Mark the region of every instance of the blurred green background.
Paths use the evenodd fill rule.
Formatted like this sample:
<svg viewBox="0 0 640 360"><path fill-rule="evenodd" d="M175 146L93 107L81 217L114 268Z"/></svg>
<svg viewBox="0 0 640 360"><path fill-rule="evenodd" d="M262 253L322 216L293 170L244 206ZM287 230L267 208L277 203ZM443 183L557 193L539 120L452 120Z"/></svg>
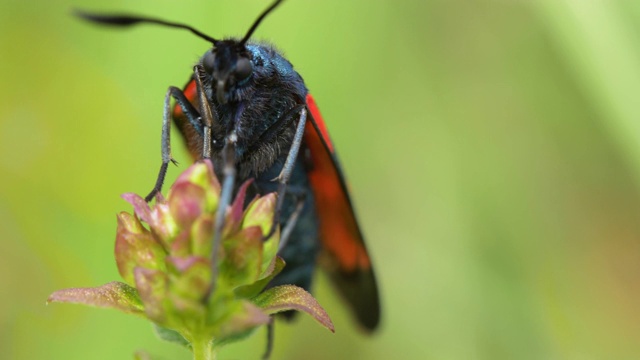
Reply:
<svg viewBox="0 0 640 360"><path fill-rule="evenodd" d="M276 43L304 77L322 110L345 167L380 280L384 310L383 327L371 338L360 333L322 275L316 283L316 296L333 317L337 331L334 336L305 316L293 326L278 325L274 359L638 359L640 346L640 3L636 0L311 1L289 0L261 25L255 36ZM115 312L62 304L44 306L49 292L66 287L99 285L119 278L112 255L117 212L130 208L118 195L125 192L146 193L154 182L160 159L159 142L163 98L168 85L183 86L193 64L209 45L188 33L150 26L122 31L93 27L71 18L70 8L141 13L189 23L213 36L242 35L268 0L111 1L69 0L27 1L0 0L0 245L0 359L131 359L134 351L144 348L157 359L190 359L187 351L156 339L146 321ZM224 348L221 359L258 359L265 343L262 330L249 341ZM175 152L183 170L188 161L177 135ZM170 167L170 181L180 171Z"/></svg>

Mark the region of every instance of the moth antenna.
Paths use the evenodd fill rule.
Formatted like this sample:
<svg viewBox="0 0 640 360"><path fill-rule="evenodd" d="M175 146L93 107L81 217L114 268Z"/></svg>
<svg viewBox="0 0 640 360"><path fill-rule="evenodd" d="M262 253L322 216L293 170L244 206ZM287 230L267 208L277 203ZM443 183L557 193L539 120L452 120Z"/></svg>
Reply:
<svg viewBox="0 0 640 360"><path fill-rule="evenodd" d="M190 26L184 24L165 21L160 19L137 16L123 15L104 15L88 13L77 9L74 14L82 19L98 24L124 27L136 25L142 23L150 23L170 27L184 29L188 30L197 36L216 45L219 41L209 36Z"/></svg>
<svg viewBox="0 0 640 360"><path fill-rule="evenodd" d="M244 38L240 41L239 45L244 46L245 44L259 25L264 18L281 3L282 3L283 0L276 0L273 4L266 9L256 20L248 31Z"/></svg>

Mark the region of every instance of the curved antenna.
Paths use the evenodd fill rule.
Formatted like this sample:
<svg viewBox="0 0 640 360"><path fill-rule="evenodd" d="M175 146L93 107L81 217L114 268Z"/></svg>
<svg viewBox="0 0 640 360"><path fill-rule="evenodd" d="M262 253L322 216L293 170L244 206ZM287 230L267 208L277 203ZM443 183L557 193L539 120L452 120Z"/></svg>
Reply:
<svg viewBox="0 0 640 360"><path fill-rule="evenodd" d="M264 18L282 2L284 0L277 0L261 14L253 24L245 36L240 42L239 45L244 46L245 44L259 25Z"/></svg>
<svg viewBox="0 0 640 360"><path fill-rule="evenodd" d="M170 22L158 19L137 16L121 15L105 15L93 14L77 10L74 11L75 15L85 20L99 24L125 27L139 24L140 23L149 23L161 25L169 27L185 29L190 31L197 36L216 45L219 41L201 32L194 28L184 24Z"/></svg>

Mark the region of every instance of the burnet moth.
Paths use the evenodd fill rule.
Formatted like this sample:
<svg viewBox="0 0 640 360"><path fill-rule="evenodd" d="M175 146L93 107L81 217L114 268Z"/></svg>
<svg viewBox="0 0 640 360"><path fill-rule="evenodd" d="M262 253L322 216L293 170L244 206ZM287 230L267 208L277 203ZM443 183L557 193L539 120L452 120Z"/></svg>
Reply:
<svg viewBox="0 0 640 360"><path fill-rule="evenodd" d="M170 87L166 93L162 137L162 165L154 188L145 200L151 201L161 189L171 156L169 138L171 119L185 140L193 159L210 158L222 183L221 206L226 208L239 184L250 178L255 178L248 195L278 192L278 198L272 232L278 223L282 230L280 256L287 262L284 271L275 278L270 286L293 284L310 290L315 265L318 261L352 309L358 322L366 329L373 330L378 326L380 318L380 303L375 277L339 162L321 115L301 76L295 71L291 63L269 44L251 41L251 37L263 19L283 2L279 0L272 3L254 22L243 38L214 39L188 25L146 17L122 15L102 15L77 12L79 16L94 23L124 27L143 23L160 25L188 30L213 45L197 62L185 88ZM214 243L220 239L224 213L220 210L214 231ZM176 101L172 110L170 103L171 97Z"/></svg>

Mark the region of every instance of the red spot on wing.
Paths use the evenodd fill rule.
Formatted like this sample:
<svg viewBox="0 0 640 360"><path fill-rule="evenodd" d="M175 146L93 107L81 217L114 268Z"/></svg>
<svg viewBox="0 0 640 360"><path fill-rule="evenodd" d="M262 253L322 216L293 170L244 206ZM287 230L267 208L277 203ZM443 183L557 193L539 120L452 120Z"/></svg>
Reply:
<svg viewBox="0 0 640 360"><path fill-rule="evenodd" d="M310 151L312 164L312 168L308 174L315 198L316 207L320 221L320 236L324 247L336 261L342 271L350 273L359 270L368 270L372 266L364 244L363 237L358 226L342 174L334 154L334 149L329 137L326 126L312 97L308 95L306 101L309 110L318 127L318 132L309 119L305 127L304 141Z"/></svg>
<svg viewBox="0 0 640 360"><path fill-rule="evenodd" d="M190 80L184 88L183 92L185 96L191 103L195 105L197 96L196 84L195 80ZM174 118L177 117L182 117L184 114L182 109L180 105L176 104L173 110L173 114Z"/></svg>
<svg viewBox="0 0 640 360"><path fill-rule="evenodd" d="M306 99L307 106L319 129L323 139L327 146L329 151L333 154L334 150L333 145L330 139L326 125L323 120L313 97L309 93ZM306 128L309 128L309 124L308 122Z"/></svg>

